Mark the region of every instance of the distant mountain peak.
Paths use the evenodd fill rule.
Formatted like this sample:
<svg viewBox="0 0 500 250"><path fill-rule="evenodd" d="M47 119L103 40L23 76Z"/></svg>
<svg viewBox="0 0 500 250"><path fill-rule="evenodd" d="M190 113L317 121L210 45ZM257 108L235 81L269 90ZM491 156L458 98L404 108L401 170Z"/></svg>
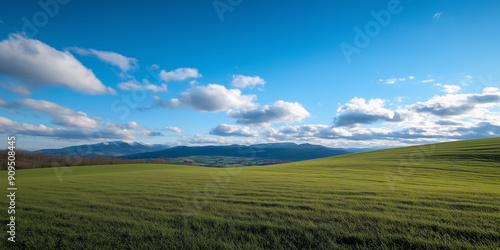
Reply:
<svg viewBox="0 0 500 250"><path fill-rule="evenodd" d="M135 142L124 140L123 140L119 142L125 143L130 145L134 145L135 143Z"/></svg>
<svg viewBox="0 0 500 250"><path fill-rule="evenodd" d="M117 157L131 154L144 153L149 152L156 151L168 148L170 146L159 144L155 144L139 142L135 141L135 142L124 140L120 141L112 141L99 143L95 144L75 146L62 148L58 149L46 149L35 151L33 153L39 153L53 155L83 156L106 156Z"/></svg>

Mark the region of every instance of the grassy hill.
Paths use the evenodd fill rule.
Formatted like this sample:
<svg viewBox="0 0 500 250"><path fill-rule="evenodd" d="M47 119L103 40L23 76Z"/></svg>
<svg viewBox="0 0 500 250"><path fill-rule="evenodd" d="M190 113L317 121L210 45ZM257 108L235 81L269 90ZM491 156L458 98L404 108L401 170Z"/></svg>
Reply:
<svg viewBox="0 0 500 250"><path fill-rule="evenodd" d="M289 249L372 248L454 248L500 249L500 137L367 152L278 165L220 169L191 166L163 165L121 165L21 170L17 171L18 197L16 247L20 248L157 248L284 248ZM13 248L6 240L0 241L0 249ZM0 207L8 207L5 195L0 201ZM7 213L3 210L2 223L6 224ZM6 180L6 172L2 171L0 178Z"/></svg>

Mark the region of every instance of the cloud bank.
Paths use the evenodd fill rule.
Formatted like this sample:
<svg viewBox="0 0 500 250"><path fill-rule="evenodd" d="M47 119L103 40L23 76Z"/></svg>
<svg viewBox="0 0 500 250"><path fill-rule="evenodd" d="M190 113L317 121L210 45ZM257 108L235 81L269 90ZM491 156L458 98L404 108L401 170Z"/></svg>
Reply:
<svg viewBox="0 0 500 250"><path fill-rule="evenodd" d="M68 52L59 51L40 41L34 39L30 39L18 34L15 34L0 42L0 74L14 77L22 80L32 86L44 87L49 86L57 86L69 88L87 94L116 94L116 91L109 87L104 86L100 80L96 77L92 71L84 66Z"/></svg>

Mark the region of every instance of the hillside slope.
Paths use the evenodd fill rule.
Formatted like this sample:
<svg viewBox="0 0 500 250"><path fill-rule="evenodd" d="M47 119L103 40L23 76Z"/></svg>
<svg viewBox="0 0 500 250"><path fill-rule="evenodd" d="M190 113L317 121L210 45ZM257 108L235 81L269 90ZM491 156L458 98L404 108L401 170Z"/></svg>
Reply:
<svg viewBox="0 0 500 250"><path fill-rule="evenodd" d="M221 169L191 166L167 165L122 165L23 170L17 171L16 180L21 195L16 215L18 226L16 242L18 249L41 248L96 248L157 249L161 248L236 249L443 249L500 249L500 137L366 152L278 165ZM0 249L15 249L5 240L0 242ZM0 199L0 206L8 208L7 199ZM6 179L7 172L1 171L0 178Z"/></svg>

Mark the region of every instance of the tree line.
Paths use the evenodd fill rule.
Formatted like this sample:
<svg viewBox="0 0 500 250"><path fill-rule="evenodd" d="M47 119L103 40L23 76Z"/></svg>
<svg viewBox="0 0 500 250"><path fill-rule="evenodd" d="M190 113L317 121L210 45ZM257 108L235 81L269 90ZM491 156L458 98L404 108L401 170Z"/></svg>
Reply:
<svg viewBox="0 0 500 250"><path fill-rule="evenodd" d="M124 159L112 157L100 156L93 157L87 156L77 156L55 155L48 155L37 153L32 153L27 151L17 150L16 152L15 159L16 169L27 169L42 168L57 167L76 166L99 165L126 164L145 164L145 163L162 164L194 165L193 164L177 162L171 162L161 159L153 159L148 161L141 159ZM0 150L0 170L7 170L8 154L8 150Z"/></svg>

